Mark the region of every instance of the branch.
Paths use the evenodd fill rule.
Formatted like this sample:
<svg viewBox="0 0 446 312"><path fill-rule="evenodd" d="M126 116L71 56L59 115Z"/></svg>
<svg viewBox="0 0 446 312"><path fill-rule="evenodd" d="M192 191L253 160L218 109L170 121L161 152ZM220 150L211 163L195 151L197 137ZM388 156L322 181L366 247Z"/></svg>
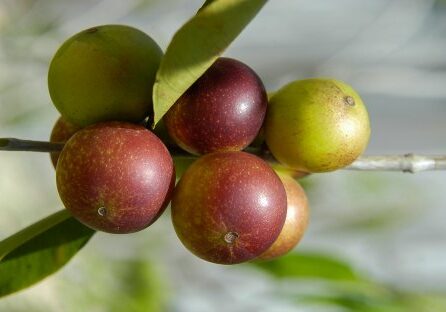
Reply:
<svg viewBox="0 0 446 312"><path fill-rule="evenodd" d="M18 139L12 138L0 138L0 151L18 151L41 152L48 152L61 151L64 145L63 143L55 143L39 141L25 140Z"/></svg>
<svg viewBox="0 0 446 312"><path fill-rule="evenodd" d="M404 155L365 156L362 156L344 169L348 170L371 171L398 171L414 173L422 171L435 170L446 170L446 155L438 156L434 156L408 154ZM39 141L23 140L12 138L0 138L0 151L20 151L43 152L50 152L61 151L64 145L63 143L55 143ZM257 148L248 147L245 151L252 153L272 163L278 163L271 154L265 147ZM168 147L173 156L184 156L188 154L176 147Z"/></svg>
<svg viewBox="0 0 446 312"><path fill-rule="evenodd" d="M351 170L374 171L398 171L414 173L422 171L435 170L446 170L446 156L432 156L409 154L403 155L371 156L364 156L359 158L349 166L345 168Z"/></svg>

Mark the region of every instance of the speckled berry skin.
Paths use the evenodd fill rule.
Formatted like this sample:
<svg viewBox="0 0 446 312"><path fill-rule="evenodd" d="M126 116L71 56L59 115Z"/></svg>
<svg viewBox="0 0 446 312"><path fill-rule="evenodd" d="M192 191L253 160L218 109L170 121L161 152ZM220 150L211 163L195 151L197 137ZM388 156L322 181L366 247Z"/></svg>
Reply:
<svg viewBox="0 0 446 312"><path fill-rule="evenodd" d="M141 230L153 223L162 213L170 200L174 185L175 173L172 159L167 149L154 134L142 126L119 122L108 122L94 125L80 130L67 141L59 159L56 170L56 178L59 194L66 208L81 222L94 229L111 233L129 233Z"/></svg>
<svg viewBox="0 0 446 312"><path fill-rule="evenodd" d="M59 117L53 127L50 137L50 142L57 143L64 143L76 132L82 128L75 125L65 120L63 117ZM54 168L56 168L57 162L61 152L51 152L50 157Z"/></svg>
<svg viewBox="0 0 446 312"><path fill-rule="evenodd" d="M308 225L309 216L308 201L305 192L298 182L291 176L283 174L278 174L285 188L287 196L287 214L285 223L278 237L271 247L261 255L259 256L258 260L271 260L282 256L291 251L299 242L302 238Z"/></svg>
<svg viewBox="0 0 446 312"><path fill-rule="evenodd" d="M239 151L246 147L254 140L262 125L267 110L267 96L263 83L254 71L245 64L231 58L219 58L176 102L164 117L165 124L169 134L180 147L193 154L203 154L220 151Z"/></svg>
<svg viewBox="0 0 446 312"><path fill-rule="evenodd" d="M349 165L363 153L368 144L371 131L367 109L359 95L352 87L345 83L334 79L320 78L293 81L272 94L269 100L267 116L265 122L265 138L267 146L275 158L281 163L298 171L310 173L334 171Z"/></svg>
<svg viewBox="0 0 446 312"><path fill-rule="evenodd" d="M173 225L180 240L192 253L205 260L220 264L234 264L248 261L257 257L272 245L278 236L285 221L287 202L284 186L274 171L270 168L268 164L256 156L243 152L218 152L204 155L189 167L180 180L175 189L171 205Z"/></svg>

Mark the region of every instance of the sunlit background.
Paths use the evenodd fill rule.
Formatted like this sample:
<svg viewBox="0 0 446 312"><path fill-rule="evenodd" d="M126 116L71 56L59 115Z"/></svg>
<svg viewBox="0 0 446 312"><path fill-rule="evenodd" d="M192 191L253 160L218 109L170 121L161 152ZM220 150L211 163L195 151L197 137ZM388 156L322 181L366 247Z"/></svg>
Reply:
<svg viewBox="0 0 446 312"><path fill-rule="evenodd" d="M150 228L136 234L122 236L99 234L63 269L35 286L0 300L0 311L176 311L180 312L237 311L390 311L445 311L446 283L446 172L430 172L414 174L354 172L342 170L334 173L313 175L301 180L309 195L311 210L310 226L302 242L291 256L270 264L256 265L219 266L201 261L185 250L175 235L168 212ZM261 12L232 45L225 55L242 60L256 70L270 91L292 80L318 76L339 78L354 86L363 98L370 112L372 135L367 154L399 154L411 152L427 154L446 154L446 0L276 0L268 2ZM127 24L139 28L152 36L164 50L174 32L203 4L201 0L135 0L121 1L0 0L0 136L46 140L58 115L49 98L46 81L49 62L59 45L74 33L92 26L111 23ZM54 172L47 154L2 151L0 155L0 239L62 208L56 189Z"/></svg>

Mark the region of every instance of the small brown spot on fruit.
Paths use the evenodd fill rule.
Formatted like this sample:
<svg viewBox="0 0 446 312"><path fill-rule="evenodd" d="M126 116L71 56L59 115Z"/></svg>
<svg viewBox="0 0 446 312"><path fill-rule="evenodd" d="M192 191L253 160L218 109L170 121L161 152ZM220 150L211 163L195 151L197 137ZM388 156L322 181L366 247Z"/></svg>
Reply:
<svg viewBox="0 0 446 312"><path fill-rule="evenodd" d="M352 106L356 105L355 104L355 99L354 101L353 97L349 96L345 96L347 97L344 97L344 100L345 104Z"/></svg>
<svg viewBox="0 0 446 312"><path fill-rule="evenodd" d="M224 237L225 242L229 244L233 244L238 239L239 235L237 232L231 232L233 231L226 233Z"/></svg>
<svg viewBox="0 0 446 312"><path fill-rule="evenodd" d="M98 28L97 27L94 27L90 28L84 31L87 33L94 33L98 31Z"/></svg>
<svg viewBox="0 0 446 312"><path fill-rule="evenodd" d="M105 216L107 212L105 207L99 207L97 211L99 215L103 217Z"/></svg>

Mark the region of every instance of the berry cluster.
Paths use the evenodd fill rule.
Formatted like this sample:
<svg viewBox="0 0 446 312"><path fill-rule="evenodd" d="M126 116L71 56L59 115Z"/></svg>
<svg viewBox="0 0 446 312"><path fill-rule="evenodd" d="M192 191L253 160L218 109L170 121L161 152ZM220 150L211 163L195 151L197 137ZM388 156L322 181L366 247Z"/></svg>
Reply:
<svg viewBox="0 0 446 312"><path fill-rule="evenodd" d="M49 69L48 82L51 99L61 114L51 133L51 142L66 142L61 153L51 155L56 171L57 186L62 201L73 216L91 228L111 233L129 233L141 230L153 223L171 202L173 225L180 240L191 252L205 260L222 264L232 264L257 259L270 259L283 255L294 247L302 237L308 223L308 207L306 195L294 178L282 172L276 172L264 159L244 151L254 140L263 141L275 158L286 167L305 173L331 171L348 165L364 151L370 134L367 112L359 96L346 84L332 79L311 79L292 82L268 97L262 82L253 70L241 62L228 58L219 58L172 106L161 122L167 133L153 132L147 125L153 116L152 89L162 56L161 49L149 36L134 28L120 25L104 25L85 30L68 39L55 54ZM173 158L166 145L167 141L198 157L176 184Z"/></svg>

